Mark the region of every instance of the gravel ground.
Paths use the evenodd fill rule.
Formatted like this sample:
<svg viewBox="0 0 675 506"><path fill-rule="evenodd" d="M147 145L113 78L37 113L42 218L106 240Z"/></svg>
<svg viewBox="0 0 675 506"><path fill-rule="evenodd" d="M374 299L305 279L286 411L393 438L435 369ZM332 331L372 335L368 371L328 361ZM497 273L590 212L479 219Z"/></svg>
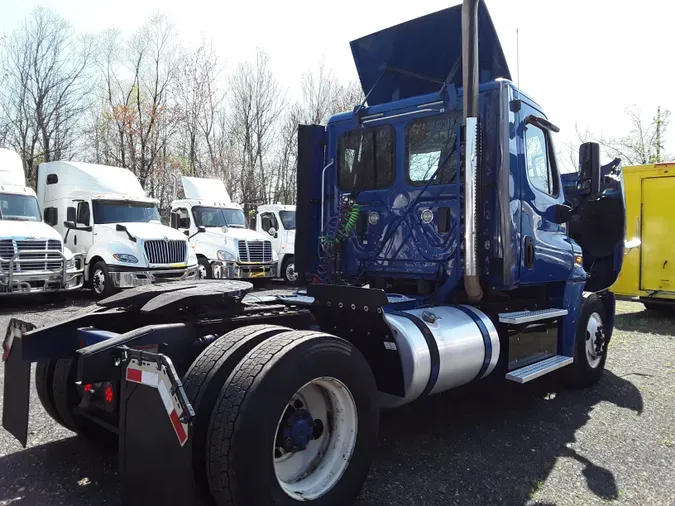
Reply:
<svg viewBox="0 0 675 506"><path fill-rule="evenodd" d="M475 388L440 395L382 415L379 449L370 476L357 503L361 506L442 505L591 505L612 503L638 505L675 505L675 318L646 312L640 304L619 302L617 322L604 377L596 387L585 391L560 391L553 377L522 386L511 383L493 391ZM33 389L29 445L24 451L10 435L0 429L0 505L119 505L116 455L95 450L52 421L42 410ZM14 316L40 324L69 317L93 304L84 293L57 306L38 300L22 300L0 308L0 330Z"/></svg>

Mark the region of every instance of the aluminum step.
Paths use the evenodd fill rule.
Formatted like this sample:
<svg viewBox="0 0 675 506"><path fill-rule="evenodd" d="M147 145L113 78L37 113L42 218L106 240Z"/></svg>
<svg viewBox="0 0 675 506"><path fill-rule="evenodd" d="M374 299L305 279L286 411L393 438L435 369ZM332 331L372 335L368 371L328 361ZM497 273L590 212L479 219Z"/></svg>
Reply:
<svg viewBox="0 0 675 506"><path fill-rule="evenodd" d="M573 357L557 355L535 363L512 371L506 374L506 379L518 383L522 384L530 381L568 365L573 364Z"/></svg>
<svg viewBox="0 0 675 506"><path fill-rule="evenodd" d="M567 315L568 311L566 309L548 308L550 309L545 309L530 311L530 310L505 313L499 313L498 315L500 323L512 324L514 325L527 323L554 318Z"/></svg>

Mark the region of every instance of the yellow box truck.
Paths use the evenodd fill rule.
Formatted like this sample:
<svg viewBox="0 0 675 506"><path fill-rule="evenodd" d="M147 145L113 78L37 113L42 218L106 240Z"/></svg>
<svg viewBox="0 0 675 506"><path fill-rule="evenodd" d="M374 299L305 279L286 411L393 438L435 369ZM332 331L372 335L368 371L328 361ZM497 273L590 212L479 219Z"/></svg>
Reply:
<svg viewBox="0 0 675 506"><path fill-rule="evenodd" d="M675 162L633 166L622 167L625 186L626 210L626 242L625 255L620 275L611 289L619 298L641 301L648 309L668 309L675 306Z"/></svg>

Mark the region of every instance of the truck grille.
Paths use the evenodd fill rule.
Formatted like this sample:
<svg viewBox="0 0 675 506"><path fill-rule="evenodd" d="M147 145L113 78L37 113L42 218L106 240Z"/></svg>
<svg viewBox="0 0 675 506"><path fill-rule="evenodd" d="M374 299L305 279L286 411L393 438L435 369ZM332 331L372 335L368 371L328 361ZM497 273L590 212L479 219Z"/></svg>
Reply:
<svg viewBox="0 0 675 506"><path fill-rule="evenodd" d="M252 241L238 240L238 250L240 262L257 263L268 263L272 261L272 245L270 241Z"/></svg>
<svg viewBox="0 0 675 506"><path fill-rule="evenodd" d="M186 260L187 246L187 241L173 240L168 241L160 240L150 240L145 242L145 253L150 264L163 264L184 263Z"/></svg>
<svg viewBox="0 0 675 506"><path fill-rule="evenodd" d="M14 265L14 272L40 271L49 270L55 271L61 269L62 260L60 255L51 254L48 252L62 252L62 243L58 240L0 240L0 266L4 270L8 269L9 262L17 252L36 251L45 251L45 253L24 253L17 260ZM21 260L30 260L45 260L45 262L21 262Z"/></svg>

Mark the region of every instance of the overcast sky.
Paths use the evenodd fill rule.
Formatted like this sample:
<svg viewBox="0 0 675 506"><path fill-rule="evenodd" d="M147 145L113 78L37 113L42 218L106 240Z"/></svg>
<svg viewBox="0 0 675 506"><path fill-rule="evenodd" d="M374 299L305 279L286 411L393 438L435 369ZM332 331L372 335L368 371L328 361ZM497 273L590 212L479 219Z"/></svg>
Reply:
<svg viewBox="0 0 675 506"><path fill-rule="evenodd" d="M597 133L620 135L626 132L625 107L635 103L646 118L655 115L657 105L675 111L675 95L671 87L675 67L671 62L673 8L669 3L656 0L629 1L625 0L485 0L499 34L513 77L516 81L516 28L520 33L520 86L544 107L550 120L561 127L560 136L574 135L575 121ZM136 0L95 1L87 0L4 0L0 9L0 33L10 34L36 4L53 8L70 21L77 31L97 33L113 25L130 34L153 13L164 12L177 27L185 44L197 44L202 35L212 40L221 57L231 69L237 61L253 57L256 45L266 48L277 77L291 92L299 89L300 74L321 60L344 80L356 78L348 41L397 23L460 3L456 0L417 0L413 1L347 0L320 2L306 0L268 1ZM668 151L675 151L675 128L674 124L666 139Z"/></svg>

